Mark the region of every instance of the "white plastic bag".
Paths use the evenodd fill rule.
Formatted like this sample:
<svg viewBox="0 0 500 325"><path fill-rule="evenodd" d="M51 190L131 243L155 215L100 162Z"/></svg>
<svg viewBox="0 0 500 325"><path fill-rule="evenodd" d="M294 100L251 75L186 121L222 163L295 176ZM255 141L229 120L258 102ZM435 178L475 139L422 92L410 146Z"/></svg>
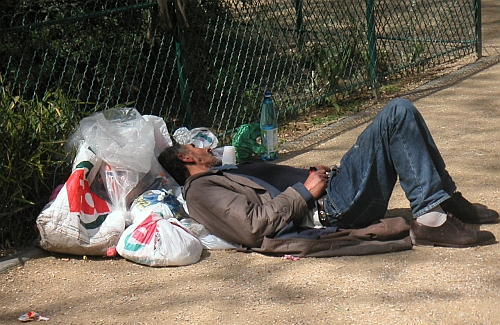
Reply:
<svg viewBox="0 0 500 325"><path fill-rule="evenodd" d="M153 212L141 222L130 226L124 231L116 247L118 254L127 259L134 262L145 265L158 267L167 266L181 266L195 263L200 259L203 247L199 240L175 218L164 219L161 215Z"/></svg>
<svg viewBox="0 0 500 325"><path fill-rule="evenodd" d="M153 125L154 131L155 149L154 147L155 157L158 157L163 150L168 147L172 146L172 141L169 134L167 127L164 120L160 117L152 115L143 115L144 119Z"/></svg>
<svg viewBox="0 0 500 325"><path fill-rule="evenodd" d="M81 120L77 132L71 136L71 141L73 142L83 139L101 159L114 168L121 170L133 171L141 173L147 173L151 167L150 162L154 152L155 141L154 140L154 124L145 120L135 108L117 108L103 111L94 114Z"/></svg>
<svg viewBox="0 0 500 325"><path fill-rule="evenodd" d="M217 147L218 141L217 137L207 128L201 127L190 130L184 127L180 127L174 132L173 136L177 143L184 145L187 144L192 144L198 148L209 148L213 149Z"/></svg>
<svg viewBox="0 0 500 325"><path fill-rule="evenodd" d="M183 200L181 194L177 197L174 195L172 190L162 188L157 190L149 190L140 195L132 202L130 210L132 214L134 223L137 223L137 220L143 220L153 212L159 214L164 218L174 218L178 219L182 216L184 211L183 208L182 203L179 199Z"/></svg>
<svg viewBox="0 0 500 325"><path fill-rule="evenodd" d="M216 236L212 234L201 224L197 222L191 218L185 218L181 220L181 223L193 233L200 241L205 249L213 250L224 249L235 249L237 246L226 241L221 238Z"/></svg>
<svg viewBox="0 0 500 325"><path fill-rule="evenodd" d="M40 246L49 251L68 254L85 255L105 255L107 249L116 245L129 217L129 213L125 212L112 213L114 207L91 191L89 183L96 175L96 170L102 162L87 146L83 144L75 160L74 170L52 203L45 208L37 218L36 224L40 234Z"/></svg>
<svg viewBox="0 0 500 325"><path fill-rule="evenodd" d="M157 161L157 157L164 149L172 144L166 125L162 118L150 115L143 116L134 108L125 107L110 109L96 113L81 120L77 131L69 137L68 144L69 148L79 146L82 142L86 143L104 163L100 170L100 187L92 184L98 194L109 199L117 210L126 211L134 198L149 187L161 173L166 174Z"/></svg>
<svg viewBox="0 0 500 325"><path fill-rule="evenodd" d="M40 246L50 251L62 253L82 255L105 255L107 249L115 246L126 226L132 223L131 216L128 208L133 199L147 189L158 186L167 188L180 193L180 186L161 168L155 156L172 143L164 121L160 117L152 116L142 117L135 108L116 108L96 113L81 120L77 131L69 137L66 150L77 149L73 172L53 202L44 209L37 218L37 226L41 235Z"/></svg>

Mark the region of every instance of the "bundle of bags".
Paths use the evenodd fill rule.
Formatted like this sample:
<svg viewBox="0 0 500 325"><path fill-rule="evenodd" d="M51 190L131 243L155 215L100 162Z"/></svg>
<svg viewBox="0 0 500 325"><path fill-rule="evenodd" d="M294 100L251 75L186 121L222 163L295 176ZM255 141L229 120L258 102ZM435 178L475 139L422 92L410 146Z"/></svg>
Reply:
<svg viewBox="0 0 500 325"><path fill-rule="evenodd" d="M193 264L199 260L203 249L228 249L234 246L208 233L204 227L189 218L187 206L182 197L182 189L160 165L157 160L158 155L167 147L173 145L163 118L149 115L141 116L135 108L118 108L99 112L81 120L77 131L68 138L68 150L76 151L71 174L56 196L42 211L35 221L41 237L38 245L49 251L66 254L103 256L113 247L123 257L137 263L153 266L177 266ZM198 146L217 146L216 137L205 129L186 130L182 127L179 132L183 133L179 140L184 143L198 141ZM186 139L190 134L191 140Z"/></svg>

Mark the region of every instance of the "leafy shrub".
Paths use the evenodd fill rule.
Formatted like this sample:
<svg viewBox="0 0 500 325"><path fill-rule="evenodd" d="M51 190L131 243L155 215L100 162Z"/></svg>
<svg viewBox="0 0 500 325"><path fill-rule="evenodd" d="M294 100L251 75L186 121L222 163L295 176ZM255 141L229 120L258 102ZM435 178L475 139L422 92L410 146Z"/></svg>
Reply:
<svg viewBox="0 0 500 325"><path fill-rule="evenodd" d="M56 185L63 183L70 173L71 167L63 148L66 136L71 133L83 115L77 108L78 103L68 98L60 91L47 92L45 96L40 99L24 100L17 96L8 93L0 78L0 125L3 157L0 161L0 194L2 198L0 209L0 247L19 246L27 244L36 237L34 225L37 215L48 201L50 195Z"/></svg>

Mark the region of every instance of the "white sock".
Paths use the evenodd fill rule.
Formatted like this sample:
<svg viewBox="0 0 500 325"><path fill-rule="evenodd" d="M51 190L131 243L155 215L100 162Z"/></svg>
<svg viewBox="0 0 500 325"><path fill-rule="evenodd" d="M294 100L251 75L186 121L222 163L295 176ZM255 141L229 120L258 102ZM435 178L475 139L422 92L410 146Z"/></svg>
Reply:
<svg viewBox="0 0 500 325"><path fill-rule="evenodd" d="M416 221L425 226L434 227L438 227L445 223L447 219L447 215L442 209L439 205L434 208L421 216L417 217Z"/></svg>

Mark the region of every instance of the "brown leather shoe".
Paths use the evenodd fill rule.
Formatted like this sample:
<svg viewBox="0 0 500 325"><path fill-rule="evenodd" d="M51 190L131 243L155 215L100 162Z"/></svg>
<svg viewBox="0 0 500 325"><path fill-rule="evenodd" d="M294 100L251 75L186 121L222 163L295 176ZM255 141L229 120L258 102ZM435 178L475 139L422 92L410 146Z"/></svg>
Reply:
<svg viewBox="0 0 500 325"><path fill-rule="evenodd" d="M444 211L452 214L458 219L463 222L468 223L478 224L491 223L495 222L499 220L499 213L494 210L490 209L483 205L479 204L474 204L465 199L460 192L455 192L451 198L441 203L440 205Z"/></svg>
<svg viewBox="0 0 500 325"><path fill-rule="evenodd" d="M451 215L448 215L447 220L444 224L438 227L433 227L425 226L415 221L412 224L410 231L410 235L413 245L432 246L457 247L459 248L468 247L491 244L496 242L496 238L491 232L472 229Z"/></svg>

